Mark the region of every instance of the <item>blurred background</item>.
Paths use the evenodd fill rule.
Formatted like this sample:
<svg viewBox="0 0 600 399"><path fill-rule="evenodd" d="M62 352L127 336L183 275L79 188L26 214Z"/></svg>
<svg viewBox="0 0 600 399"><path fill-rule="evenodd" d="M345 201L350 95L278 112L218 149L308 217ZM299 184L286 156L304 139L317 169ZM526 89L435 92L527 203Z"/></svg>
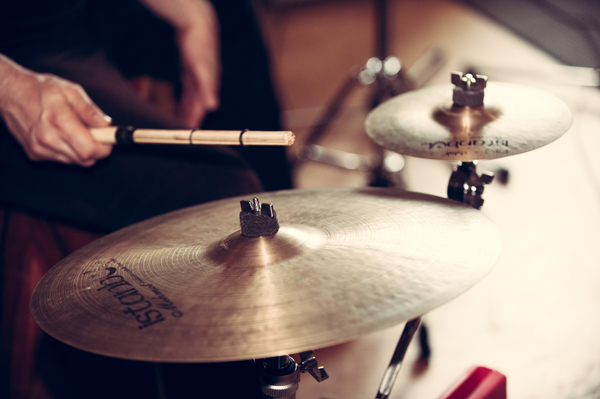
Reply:
<svg viewBox="0 0 600 399"><path fill-rule="evenodd" d="M503 177L486 186L482 211L498 225L503 238L503 253L494 270L470 291L425 316L432 352L427 366L416 362L418 351L413 343L390 398L436 399L471 366L486 366L507 375L509 399L555 398L588 399L600 397L600 271L600 128L600 97L597 70L600 65L600 5L597 1L519 0L387 0L385 15L387 25L385 54L397 57L401 66L399 78L416 88L450 83L450 71L474 71L488 76L490 81L512 82L540 88L563 99L574 113L574 124L564 136L547 146L519 155L479 163L478 172L491 171ZM314 132L337 93L365 67L370 57L380 56L381 18L376 12L378 0L264 0L257 2L283 112L284 126L295 133L298 141L290 150L296 187L362 186L373 183L372 163L382 152L367 138L362 125L373 104L373 88L361 81L345 94L337 112L314 141ZM373 398L403 328L399 325L346 344L317 351L318 362L326 367L331 377L320 385L305 375L297 398ZM398 187L444 197L453 163L392 155L388 178ZM319 145L336 156L338 150L350 153L341 167L307 158L305 144Z"/></svg>

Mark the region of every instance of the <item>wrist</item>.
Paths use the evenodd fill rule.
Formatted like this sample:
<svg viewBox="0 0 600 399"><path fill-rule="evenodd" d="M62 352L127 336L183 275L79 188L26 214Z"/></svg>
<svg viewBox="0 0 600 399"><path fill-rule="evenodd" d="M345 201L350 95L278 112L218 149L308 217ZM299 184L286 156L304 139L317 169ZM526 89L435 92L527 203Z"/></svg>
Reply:
<svg viewBox="0 0 600 399"><path fill-rule="evenodd" d="M27 89L31 81L37 80L36 79L33 72L21 66L9 58L0 53L0 116L3 116L6 111L15 100L19 97L19 93Z"/></svg>

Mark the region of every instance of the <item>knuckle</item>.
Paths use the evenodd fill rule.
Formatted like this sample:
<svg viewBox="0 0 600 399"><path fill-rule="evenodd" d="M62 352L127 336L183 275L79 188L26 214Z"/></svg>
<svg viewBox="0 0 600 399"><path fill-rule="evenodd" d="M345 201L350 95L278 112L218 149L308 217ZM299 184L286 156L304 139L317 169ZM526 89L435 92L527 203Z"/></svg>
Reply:
<svg viewBox="0 0 600 399"><path fill-rule="evenodd" d="M81 166L85 167L89 167L93 166L96 162L96 160L94 159L92 160L85 161L80 163Z"/></svg>
<svg viewBox="0 0 600 399"><path fill-rule="evenodd" d="M66 117L65 113L57 112L49 112L44 115L43 119L45 123L46 123L53 128L57 129L57 130L61 131L65 130L67 123Z"/></svg>
<svg viewBox="0 0 600 399"><path fill-rule="evenodd" d="M94 119L98 114L98 112L89 104L84 104L83 108L81 111L82 115L81 115L84 120L87 121L93 121Z"/></svg>
<svg viewBox="0 0 600 399"><path fill-rule="evenodd" d="M54 75L47 73L39 73L35 75L35 76L38 82L42 83L43 84L51 83L55 77Z"/></svg>
<svg viewBox="0 0 600 399"><path fill-rule="evenodd" d="M39 130L33 134L34 139L32 145L34 147L39 150L43 150L43 148L52 146L55 141L54 136L49 130L45 129L43 130Z"/></svg>
<svg viewBox="0 0 600 399"><path fill-rule="evenodd" d="M58 76L53 74L47 73L46 74L42 74L47 82L57 86L64 86L70 83L71 82Z"/></svg>
<svg viewBox="0 0 600 399"><path fill-rule="evenodd" d="M111 145L105 145L107 146L103 146L103 150L102 153L101 158L105 158L111 155L113 148L113 146Z"/></svg>
<svg viewBox="0 0 600 399"><path fill-rule="evenodd" d="M81 95L81 93L83 90L82 86L76 83L72 82L66 82L63 87L63 89L67 94L75 96L77 95Z"/></svg>
<svg viewBox="0 0 600 399"><path fill-rule="evenodd" d="M31 143L30 144L28 154L31 160L40 160L44 158L45 148L43 145L36 141L35 141Z"/></svg>
<svg viewBox="0 0 600 399"><path fill-rule="evenodd" d="M26 151L28 158L33 161L41 161L43 158L39 155L37 154L33 148L31 148L27 151Z"/></svg>
<svg viewBox="0 0 600 399"><path fill-rule="evenodd" d="M85 162L88 162L95 159L96 153L92 148L87 147L83 147L78 150L77 153L80 159Z"/></svg>
<svg viewBox="0 0 600 399"><path fill-rule="evenodd" d="M60 92L62 84L61 80L57 77L53 75L49 74L42 74L39 79L40 82L45 93L50 94L55 94Z"/></svg>

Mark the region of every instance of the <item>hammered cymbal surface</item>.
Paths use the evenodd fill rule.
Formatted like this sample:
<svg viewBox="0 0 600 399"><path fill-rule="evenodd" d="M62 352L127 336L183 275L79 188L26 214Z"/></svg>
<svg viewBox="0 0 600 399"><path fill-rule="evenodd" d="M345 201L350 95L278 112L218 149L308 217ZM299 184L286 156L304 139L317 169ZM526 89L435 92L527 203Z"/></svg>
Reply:
<svg viewBox="0 0 600 399"><path fill-rule="evenodd" d="M453 85L434 86L402 94L383 103L370 112L365 122L366 132L375 142L383 147L401 154L424 158L451 161L469 161L493 159L524 153L548 144L563 135L572 124L572 113L565 103L553 95L541 90L511 83L489 82L484 91L484 105L477 107L460 107L452 104Z"/></svg>
<svg viewBox="0 0 600 399"><path fill-rule="evenodd" d="M348 341L378 330L396 325L423 314L462 293L486 275L497 261L501 248L500 234L494 224L480 212L455 201L396 189L364 188L293 190L257 194L261 202L274 204L281 227L278 233L268 237L250 238L241 236L239 224L240 200L252 199L248 196L220 200L169 213L133 225L101 238L67 257L48 272L37 285L31 300L32 315L42 329L62 342L90 352L127 359L169 362L212 362L261 358L319 348Z"/></svg>

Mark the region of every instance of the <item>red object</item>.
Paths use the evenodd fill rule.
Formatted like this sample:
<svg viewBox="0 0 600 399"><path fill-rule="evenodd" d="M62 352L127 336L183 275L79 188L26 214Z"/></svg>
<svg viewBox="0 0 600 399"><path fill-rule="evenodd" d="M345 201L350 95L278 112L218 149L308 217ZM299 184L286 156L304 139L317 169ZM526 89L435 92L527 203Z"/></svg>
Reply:
<svg viewBox="0 0 600 399"><path fill-rule="evenodd" d="M502 374L496 371L483 367L476 367L472 369L460 380L438 399L507 399L506 386L506 377Z"/></svg>
<svg viewBox="0 0 600 399"><path fill-rule="evenodd" d="M56 223L24 213L0 209L0 267L2 286L0 290L2 308L0 313L2 316L0 334L0 372L7 375L0 375L0 397L8 393L9 399L36 398L48 398L44 384L36 369L35 354L42 332L31 316L29 308L30 297L36 284L47 271L67 255L101 236Z"/></svg>

